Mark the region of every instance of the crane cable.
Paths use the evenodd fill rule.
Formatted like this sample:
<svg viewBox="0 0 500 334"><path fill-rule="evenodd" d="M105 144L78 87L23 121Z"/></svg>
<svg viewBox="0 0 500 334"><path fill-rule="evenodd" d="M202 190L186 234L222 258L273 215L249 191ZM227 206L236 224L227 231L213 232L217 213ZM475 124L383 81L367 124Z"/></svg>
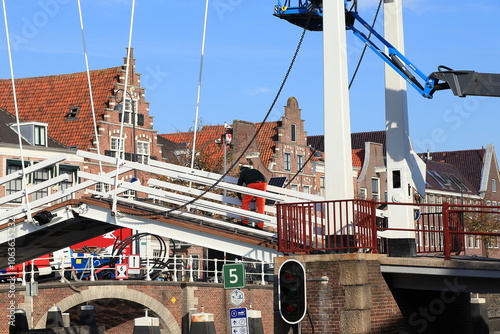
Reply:
<svg viewBox="0 0 500 334"><path fill-rule="evenodd" d="M31 211L29 198L29 194L27 190L27 184L25 167L25 162L23 150L22 138L21 133L19 112L15 81L11 47L9 29L7 17L7 11L6 7L5 0L2 0L6 38L8 53L10 70L12 87L12 93L13 97L16 116L16 121L18 140L20 148L21 167L22 173L22 178L21 183L24 190L24 195L26 203L26 214L28 222L33 222Z"/></svg>
<svg viewBox="0 0 500 334"><path fill-rule="evenodd" d="M197 135L198 127L199 109L200 103L201 89L203 69L203 64L205 48L206 34L207 27L208 15L209 0L206 0L206 5L205 10L203 31L202 38L202 43L200 59L199 75L197 91L197 95L195 115L195 122L193 134L193 140L191 162L191 166L190 164L191 169L194 169L195 152Z"/></svg>
<svg viewBox="0 0 500 334"><path fill-rule="evenodd" d="M90 72L88 59L88 55L86 46L83 19L82 11L81 6L81 2L82 1L78 0L78 5L80 24L81 33L86 69L87 78L89 90L91 109L92 113L94 130L94 134L96 139L97 152L100 156L100 144L95 112L92 87ZM99 161L99 165L100 173L103 174L102 163L103 162Z"/></svg>
<svg viewBox="0 0 500 334"><path fill-rule="evenodd" d="M290 64L279 88L277 93L270 106L263 120L260 124L254 135L243 150L241 154L235 159L233 163L223 175L213 184L209 188L205 190L199 195L192 200L176 208L170 210L166 212L167 214L185 207L193 203L199 199L212 189L218 184L235 168L237 164L239 164L240 160L255 140L262 129L266 121L280 96L283 89L288 79L290 73L292 69L306 33L307 29L304 28Z"/></svg>
<svg viewBox="0 0 500 334"><path fill-rule="evenodd" d="M367 44L365 44L359 60L352 77L348 87L350 89L353 83L361 64L365 54L367 48ZM374 19L372 23L371 28L373 29L376 23L381 7L383 0L380 0L378 6ZM368 40L371 37L372 33L371 31L368 36Z"/></svg>
<svg viewBox="0 0 500 334"><path fill-rule="evenodd" d="M121 155L125 148L124 141L124 135L123 131L125 118L125 107L124 107L121 121L120 126L120 131L118 147L116 161L116 170L114 184L114 189L112 207L112 213L117 213L117 201L118 189L119 181L118 183L120 164L121 166ZM132 0L132 4L130 21L127 54L126 68L125 75L123 92L124 100L122 101L126 101L128 91L127 91L130 69L130 62L131 50L133 27L134 23L135 5L136 1ZM133 145L135 145L135 138L132 139ZM135 119L132 121L135 122Z"/></svg>
<svg viewBox="0 0 500 334"><path fill-rule="evenodd" d="M179 206L171 209L162 213L165 215L184 208L192 204L198 200L215 187L234 169L251 145L255 140L263 127L266 121L280 96L283 89L287 81L297 57L299 51L301 47L307 30L307 28L304 28L293 56L292 59L280 86L263 120L260 124L255 133L246 146L242 151L242 153L235 159L233 163L221 177L212 185L190 201ZM149 214L132 214L135 216L145 216L160 215L159 213L157 214L151 213Z"/></svg>

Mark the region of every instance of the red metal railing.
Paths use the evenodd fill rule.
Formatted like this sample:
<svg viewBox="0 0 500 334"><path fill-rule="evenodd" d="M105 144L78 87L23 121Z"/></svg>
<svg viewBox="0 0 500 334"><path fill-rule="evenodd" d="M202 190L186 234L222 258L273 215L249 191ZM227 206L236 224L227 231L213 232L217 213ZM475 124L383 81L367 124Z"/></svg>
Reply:
<svg viewBox="0 0 500 334"><path fill-rule="evenodd" d="M378 252L376 231L375 210L373 202L362 200L344 200L342 201L331 201L283 204L277 205L278 227L278 239L280 251L287 253L306 253L330 251L335 252L350 252L367 249L373 252Z"/></svg>
<svg viewBox="0 0 500 334"><path fill-rule="evenodd" d="M279 251L286 253L347 253L359 251L377 253L387 253L387 240L384 236L384 231L405 232L415 237L416 251L420 254L442 254L446 259L450 259L452 254L464 254L466 237L496 239L500 236L493 223L481 230L481 224L469 225L474 216L491 215L490 220L498 222L498 230L500 230L500 207L473 205L427 204L405 203L385 203L355 199L348 200L284 204L277 204L278 232L278 243ZM390 212L390 207L397 205L407 206L414 210L415 216L414 224L409 228L391 228L387 223L387 219L383 217L386 210Z"/></svg>

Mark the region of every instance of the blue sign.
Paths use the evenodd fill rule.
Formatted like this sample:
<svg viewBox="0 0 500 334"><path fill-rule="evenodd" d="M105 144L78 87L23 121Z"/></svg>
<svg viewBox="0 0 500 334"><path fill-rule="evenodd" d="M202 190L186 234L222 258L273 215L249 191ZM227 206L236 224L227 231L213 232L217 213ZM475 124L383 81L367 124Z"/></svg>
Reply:
<svg viewBox="0 0 500 334"><path fill-rule="evenodd" d="M230 318L231 334L244 334L248 333L248 322L247 309L245 308L233 308L231 309L230 310Z"/></svg>

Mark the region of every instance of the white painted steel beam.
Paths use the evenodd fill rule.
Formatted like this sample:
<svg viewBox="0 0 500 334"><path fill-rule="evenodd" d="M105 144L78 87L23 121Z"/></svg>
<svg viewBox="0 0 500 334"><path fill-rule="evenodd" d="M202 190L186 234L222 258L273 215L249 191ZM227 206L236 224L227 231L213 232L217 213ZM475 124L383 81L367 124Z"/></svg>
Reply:
<svg viewBox="0 0 500 334"><path fill-rule="evenodd" d="M117 225L121 227L134 229L170 238L229 253L244 257L267 262L273 262L273 258L280 255L276 250L254 244L232 239L227 237L210 234L196 230L194 223L192 228L184 227L167 223L144 217L138 217L121 215L118 217L111 217L109 210L98 206L84 204L88 207L84 212L80 211L80 216L89 218Z"/></svg>
<svg viewBox="0 0 500 334"><path fill-rule="evenodd" d="M53 194L44 197L44 198L30 202L30 206L32 210L39 207L48 205L52 202L59 200L74 193L94 185L97 183L94 181L87 181L82 183L81 183ZM0 213L0 225L7 223L7 219L16 219L21 218L26 212L26 207L23 205L21 205ZM127 168L119 168L118 174L126 173L131 170ZM113 176L117 173L114 171L104 175Z"/></svg>
<svg viewBox="0 0 500 334"><path fill-rule="evenodd" d="M388 201L400 203L413 203L412 189L416 185L412 180L412 173L409 162L417 160L411 154L411 147L409 129L407 94L407 85L405 80L389 66L385 64L385 93L386 115L386 139L387 181ZM384 37L396 48L404 54L404 42L402 0L384 1ZM394 205L390 207L391 213L389 220L389 227L394 228L409 229L414 227L413 208L409 206ZM392 238L415 238L414 232L406 231L386 231L383 235ZM417 165L414 176L421 179L423 177Z"/></svg>
<svg viewBox="0 0 500 334"><path fill-rule="evenodd" d="M323 1L323 35L324 69L324 137L325 153L329 157L325 162L325 196L327 200L341 200L354 198L354 190L352 170L351 130L350 123L350 109L348 88L347 59L347 48L345 26L345 14L344 1Z"/></svg>
<svg viewBox="0 0 500 334"><path fill-rule="evenodd" d="M202 222L227 228L235 228L234 222L232 223L210 217L189 212L187 211L175 210L170 212L168 216L174 216L182 219L191 220L196 224L196 222ZM138 201L132 199L126 198L118 198L118 202L126 203L130 205L134 205L135 209L140 207L161 212L165 210L165 207L155 204ZM253 228L239 225L236 228L239 230L250 232L254 234L269 238L275 236L275 232L269 232L262 230L257 230ZM100 195L104 195L104 194L92 191L94 193Z"/></svg>
<svg viewBox="0 0 500 334"><path fill-rule="evenodd" d="M27 194L31 194L35 192L49 187L58 183L69 179L69 175L67 174L58 175L58 176L38 184L32 186L10 195L0 198L0 204L4 204L25 196L27 192Z"/></svg>
<svg viewBox="0 0 500 334"><path fill-rule="evenodd" d="M67 159L67 155L65 154L62 154L55 156L43 161L41 161L33 165L29 166L25 168L25 173L28 174L46 167L50 166ZM0 178L0 184L3 184L7 182L11 181L20 177L22 177L22 170L19 170L19 171L12 173Z"/></svg>
<svg viewBox="0 0 500 334"><path fill-rule="evenodd" d="M220 214L225 214L229 213L258 220L275 225L276 225L276 219L277 218L238 208L230 207L226 205L199 199L189 205L190 207ZM117 186L121 187L139 192L146 193L163 199L164 201L173 200L179 201L185 204L193 200L192 197L165 191L141 185L137 183L119 182ZM98 182L106 183L112 185L114 184L114 179L112 178L96 175L84 172L78 172L78 176L84 178ZM165 211L169 211L172 209L165 208Z"/></svg>
<svg viewBox="0 0 500 334"><path fill-rule="evenodd" d="M182 179L193 182L197 182L208 185L212 185L215 181L219 180L222 175L203 171L195 170L185 167L161 162L154 160L149 160L148 164L120 160L121 166L126 166L130 168L177 179L182 175ZM268 199L283 202L312 201L320 201L325 199L323 197L269 185L266 193L260 191L246 188L247 187L236 186L237 178L226 176L217 186L216 188L238 192L258 195ZM116 165L116 158L100 155L85 151L78 151L77 154L82 157L99 161L112 165ZM207 181L212 180L213 182Z"/></svg>

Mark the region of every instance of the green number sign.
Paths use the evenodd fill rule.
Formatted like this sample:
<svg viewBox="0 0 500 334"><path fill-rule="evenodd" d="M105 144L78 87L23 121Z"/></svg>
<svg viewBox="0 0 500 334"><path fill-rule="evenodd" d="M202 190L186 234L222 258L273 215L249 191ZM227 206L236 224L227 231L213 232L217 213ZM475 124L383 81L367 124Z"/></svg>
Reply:
<svg viewBox="0 0 500 334"><path fill-rule="evenodd" d="M246 285L246 274L244 265L241 263L236 264L227 264L223 266L224 288L227 289L244 288Z"/></svg>

